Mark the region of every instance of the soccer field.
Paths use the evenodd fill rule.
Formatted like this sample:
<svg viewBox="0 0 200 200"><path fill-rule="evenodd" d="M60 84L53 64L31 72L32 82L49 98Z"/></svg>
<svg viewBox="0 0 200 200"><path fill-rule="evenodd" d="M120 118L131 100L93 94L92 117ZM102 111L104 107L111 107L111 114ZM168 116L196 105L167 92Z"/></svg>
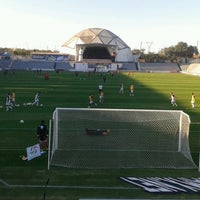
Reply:
<svg viewBox="0 0 200 200"><path fill-rule="evenodd" d="M22 161L21 156L26 154L26 147L37 144L36 129L42 119L48 123L56 107L79 108L88 108L88 95L92 93L98 103L98 85L103 83L100 78L100 74L94 74L80 73L77 78L73 72L61 72L57 74L54 72L49 72L49 80L44 80L44 73L39 74L27 71L16 71L5 76L1 73L0 84L0 105L3 106L0 110L0 134L1 138L0 143L0 200L47 199L58 199L77 200L81 198L150 199L198 199L199 195L197 193L161 194L152 194L145 192L139 188L122 181L120 177L134 176L135 177L187 177L185 178L199 177L198 169L183 170L173 169L84 169L71 169L60 167L50 167L49 172L47 169L47 153L30 161ZM103 87L105 99L104 103L98 104L97 108L149 109L170 110L182 110L189 115L191 120L190 133L190 146L193 159L197 165L199 161L200 141L199 131L200 127L199 119L200 113L200 104L199 77L181 74L171 73L157 74L159 73L133 73L129 75L127 72L112 76L106 73L107 80ZM14 89L16 93L16 103L20 105L11 112L5 112L5 100L8 92L12 92ZM34 96L36 92L41 92L40 102L44 106L25 106L26 103L33 102ZM178 107L172 107L170 101L170 91L176 95ZM129 86L132 82L135 87L135 97L129 97ZM190 100L193 91L196 96L196 104L194 109L191 108ZM118 93L122 82L125 88L124 94ZM19 122L23 119L24 123Z"/></svg>

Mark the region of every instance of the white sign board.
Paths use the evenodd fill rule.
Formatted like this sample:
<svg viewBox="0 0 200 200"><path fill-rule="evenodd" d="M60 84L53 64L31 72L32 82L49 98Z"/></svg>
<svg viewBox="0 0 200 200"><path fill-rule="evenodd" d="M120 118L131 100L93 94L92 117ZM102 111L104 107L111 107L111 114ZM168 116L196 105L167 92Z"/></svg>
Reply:
<svg viewBox="0 0 200 200"><path fill-rule="evenodd" d="M40 145L38 144L36 144L32 146L26 148L27 152L27 159L30 160L37 157L41 156L40 147Z"/></svg>

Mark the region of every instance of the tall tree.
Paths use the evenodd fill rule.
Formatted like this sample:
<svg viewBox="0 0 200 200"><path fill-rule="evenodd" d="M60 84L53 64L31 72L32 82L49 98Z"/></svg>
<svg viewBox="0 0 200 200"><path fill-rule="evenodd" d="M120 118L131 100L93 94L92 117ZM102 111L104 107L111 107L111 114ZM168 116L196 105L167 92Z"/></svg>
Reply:
<svg viewBox="0 0 200 200"><path fill-rule="evenodd" d="M198 50L196 46L188 46L188 44L184 42L178 42L177 45L162 49L162 51L164 54L165 55L169 58L174 59L181 58L179 57L189 58L193 57L194 54L198 54Z"/></svg>

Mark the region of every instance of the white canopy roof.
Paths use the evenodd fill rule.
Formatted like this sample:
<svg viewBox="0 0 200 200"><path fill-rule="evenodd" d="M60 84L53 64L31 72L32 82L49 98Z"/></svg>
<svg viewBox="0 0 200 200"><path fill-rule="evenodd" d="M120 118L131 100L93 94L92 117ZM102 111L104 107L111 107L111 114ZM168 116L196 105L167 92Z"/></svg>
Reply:
<svg viewBox="0 0 200 200"><path fill-rule="evenodd" d="M87 46L88 45L101 45L109 47L107 48L113 47L116 51L116 59L114 59L118 62L133 62L134 58L132 53L130 47L116 35L108 30L100 28L91 28L83 30L82 31L75 35L61 46L68 48L73 49L76 51L74 52L76 55L77 51L76 53L77 46L83 45Z"/></svg>

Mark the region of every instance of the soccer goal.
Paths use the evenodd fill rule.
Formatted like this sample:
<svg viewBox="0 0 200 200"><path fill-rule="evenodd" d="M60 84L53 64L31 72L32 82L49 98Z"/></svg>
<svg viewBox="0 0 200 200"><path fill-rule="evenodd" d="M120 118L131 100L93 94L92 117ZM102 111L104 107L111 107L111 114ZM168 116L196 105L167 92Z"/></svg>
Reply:
<svg viewBox="0 0 200 200"><path fill-rule="evenodd" d="M53 114L51 143L50 154L48 161L48 165L61 166L71 168L186 168L195 168L197 167L193 161L190 151L189 142L189 135L190 119L188 115L182 111L168 110L149 110L127 109L102 109L80 108L56 108Z"/></svg>

